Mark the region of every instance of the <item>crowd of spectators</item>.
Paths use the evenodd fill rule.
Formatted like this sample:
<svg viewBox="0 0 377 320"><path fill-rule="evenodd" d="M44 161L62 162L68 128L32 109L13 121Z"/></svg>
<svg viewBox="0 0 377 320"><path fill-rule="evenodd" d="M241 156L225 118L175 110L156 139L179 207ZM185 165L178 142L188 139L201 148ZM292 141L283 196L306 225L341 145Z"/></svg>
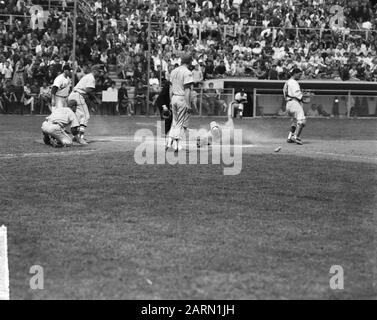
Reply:
<svg viewBox="0 0 377 320"><path fill-rule="evenodd" d="M126 86L148 85L157 89L163 80L168 79L172 69L180 63L180 54L185 51L193 52L194 77L196 82L221 77L245 77L261 79L286 79L291 69L296 66L303 70L305 79L355 80L377 81L377 27L377 7L369 0L283 0L279 1L265 0L149 0L79 0L78 30L76 52L77 79L83 76L92 64L100 63L124 81ZM12 99L27 104L30 94L42 105L46 104L44 84L49 86L65 64L73 65L72 48L73 37L72 0L55 1L31 0L0 0L0 88L2 96L0 107L6 102L5 93L12 92ZM112 86L112 80L107 73L98 84L98 90L106 90ZM53 5L47 15L32 8L36 5L48 5ZM151 71L149 84L147 70L150 61ZM148 48L152 58L148 61Z"/></svg>
<svg viewBox="0 0 377 320"><path fill-rule="evenodd" d="M377 81L376 39L376 7L368 0L355 1L293 0L272 1L268 0L240 0L204 1L200 0L162 1L152 0L149 5L147 1L106 1L106 5L98 0L92 0L93 15L100 21L98 28L103 37L109 43L109 47L101 47L97 53L99 61L101 52L106 58L101 60L116 62L120 77L133 81L146 81L146 62L144 53L148 50L148 21L150 13L151 25L151 40L152 70L164 78L168 78L171 71L179 62L179 55L184 51L194 52L194 67L198 64L197 71L198 81L219 77L249 77L261 79L286 79L291 69L296 66L304 70L304 78L309 79L356 80ZM115 50L115 55L109 53L109 48Z"/></svg>

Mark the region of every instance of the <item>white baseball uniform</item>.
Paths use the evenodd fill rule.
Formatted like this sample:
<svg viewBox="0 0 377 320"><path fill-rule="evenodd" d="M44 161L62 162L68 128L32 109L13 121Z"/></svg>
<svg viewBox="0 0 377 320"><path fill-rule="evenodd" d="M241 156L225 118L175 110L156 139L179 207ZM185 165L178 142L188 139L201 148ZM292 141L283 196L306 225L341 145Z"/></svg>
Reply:
<svg viewBox="0 0 377 320"><path fill-rule="evenodd" d="M62 144L66 146L69 146L73 144L71 137L64 130L69 126L73 128L79 126L78 120L74 112L70 108L66 107L61 108L54 108L51 115L47 117L45 122L42 125L42 132L51 136L56 139Z"/></svg>
<svg viewBox="0 0 377 320"><path fill-rule="evenodd" d="M189 115L189 111L190 107L187 103L185 97L185 86L194 82L193 76L191 71L185 66L180 66L172 71L170 76L172 97L171 101L173 118L171 130L169 134L169 138L178 139L182 138L183 130L188 127Z"/></svg>
<svg viewBox="0 0 377 320"><path fill-rule="evenodd" d="M77 107L76 114L79 121L81 127L80 130L82 131L86 130L84 128L87 126L90 118L89 110L85 100L86 93L88 88L92 88L95 89L96 83L95 77L94 77L93 73L89 73L81 78L81 79L78 83L74 88L68 99L69 100L75 100L77 103Z"/></svg>
<svg viewBox="0 0 377 320"><path fill-rule="evenodd" d="M303 96L300 85L295 79L291 78L285 83L283 91L285 100L287 101L286 108L288 113L293 116L293 120L296 124L300 124L306 121L305 113L304 113L302 100Z"/></svg>
<svg viewBox="0 0 377 320"><path fill-rule="evenodd" d="M68 98L71 86L72 83L70 78L66 77L64 73L62 73L54 80L53 87L57 87L58 89L55 95L55 108L67 107L67 98Z"/></svg>
<svg viewBox="0 0 377 320"><path fill-rule="evenodd" d="M235 101L236 101L238 105L237 106L238 111L241 116L243 116L244 106L245 103L247 103L247 94L245 93L238 92L235 96ZM233 111L231 110L230 110L231 113ZM231 116L234 116L232 113ZM228 111L228 116L229 114L229 112Z"/></svg>

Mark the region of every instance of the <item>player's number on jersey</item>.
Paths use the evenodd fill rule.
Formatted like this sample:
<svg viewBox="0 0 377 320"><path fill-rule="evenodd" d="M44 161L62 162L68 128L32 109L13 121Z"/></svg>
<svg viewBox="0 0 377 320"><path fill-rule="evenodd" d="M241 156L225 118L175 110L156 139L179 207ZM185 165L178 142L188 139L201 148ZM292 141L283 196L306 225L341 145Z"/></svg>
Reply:
<svg viewBox="0 0 377 320"><path fill-rule="evenodd" d="M345 17L344 15L344 11L343 7L338 5L335 5L330 8L330 13L334 15L330 18L330 27L333 28L343 28L344 26Z"/></svg>

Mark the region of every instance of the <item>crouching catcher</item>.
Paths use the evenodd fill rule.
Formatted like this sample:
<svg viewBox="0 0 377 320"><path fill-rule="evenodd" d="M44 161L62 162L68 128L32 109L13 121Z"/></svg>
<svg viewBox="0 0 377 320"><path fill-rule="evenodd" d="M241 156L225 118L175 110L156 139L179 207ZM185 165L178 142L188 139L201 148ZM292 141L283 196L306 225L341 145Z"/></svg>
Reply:
<svg viewBox="0 0 377 320"><path fill-rule="evenodd" d="M80 125L76 115L77 102L73 100L68 102L68 107L55 108L50 116L46 118L42 125L43 140L45 144L56 148L69 147L73 145L73 141L67 131L70 128L72 134L75 140L76 141L81 144L85 144L80 137Z"/></svg>

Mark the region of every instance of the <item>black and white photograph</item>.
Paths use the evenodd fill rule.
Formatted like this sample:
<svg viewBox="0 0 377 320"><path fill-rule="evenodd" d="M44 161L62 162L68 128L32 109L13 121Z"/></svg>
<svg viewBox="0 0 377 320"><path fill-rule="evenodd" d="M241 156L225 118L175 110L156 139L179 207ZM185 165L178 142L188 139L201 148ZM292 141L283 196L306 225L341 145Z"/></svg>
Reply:
<svg viewBox="0 0 377 320"><path fill-rule="evenodd" d="M195 318L240 319L241 310L236 301L278 300L377 300L377 1L365 0L0 0L0 300L111 300L140 302L133 310L133 319Z"/></svg>

